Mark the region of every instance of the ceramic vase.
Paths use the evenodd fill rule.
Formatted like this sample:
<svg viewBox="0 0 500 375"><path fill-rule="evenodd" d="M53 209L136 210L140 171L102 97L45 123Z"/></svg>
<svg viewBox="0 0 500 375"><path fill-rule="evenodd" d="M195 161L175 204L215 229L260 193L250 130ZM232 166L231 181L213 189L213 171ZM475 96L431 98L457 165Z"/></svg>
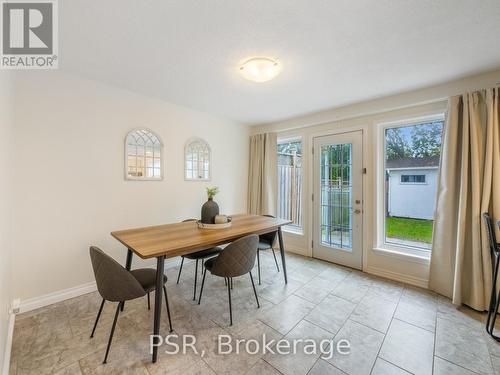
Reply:
<svg viewBox="0 0 500 375"><path fill-rule="evenodd" d="M209 197L208 201L203 204L201 211L201 222L207 224L214 224L215 222L215 216L219 214L219 207L217 203L212 200L214 199L210 198Z"/></svg>

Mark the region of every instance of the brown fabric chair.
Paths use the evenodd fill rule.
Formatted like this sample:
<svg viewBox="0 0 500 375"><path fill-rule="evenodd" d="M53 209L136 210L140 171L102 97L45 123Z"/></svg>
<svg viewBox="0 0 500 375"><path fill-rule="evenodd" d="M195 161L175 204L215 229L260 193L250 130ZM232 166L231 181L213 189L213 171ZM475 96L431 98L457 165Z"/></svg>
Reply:
<svg viewBox="0 0 500 375"><path fill-rule="evenodd" d="M207 270L212 274L221 277L225 277L228 291L230 318L230 325L232 325L232 315L231 294L232 278L244 275L249 273L258 307L260 307L251 271L254 267L259 239L257 235L249 235L233 242L223 249L221 253L216 257L206 260L204 266L205 266L198 304L200 304Z"/></svg>
<svg viewBox="0 0 500 375"><path fill-rule="evenodd" d="M273 246L276 240L277 235L277 231L267 233L259 236L259 241L257 254L258 272L259 281L259 285L261 285L261 280L260 259L260 251L271 249L278 272L279 272L279 268L274 248ZM263 216L275 218L274 216L270 215L263 215Z"/></svg>
<svg viewBox="0 0 500 375"><path fill-rule="evenodd" d="M106 363L113 337L119 312L125 301L131 300L148 295L148 308L150 308L149 297L149 293L155 289L156 269L147 268L128 271L112 258L97 247L91 245L90 250L90 255L98 291L103 299L90 337L93 337L101 314L105 303L105 301L118 302L109 338L105 356L103 363ZM172 332L171 320L166 287L163 286L170 328ZM167 283L167 278L164 274L164 283Z"/></svg>
<svg viewBox="0 0 500 375"><path fill-rule="evenodd" d="M500 302L500 292L497 297L496 287L498 275L498 271L500 260L500 243L497 242L495 231L492 220L488 213L483 213L483 218L485 223L490 245L490 253L493 264L492 271L493 272L492 279L492 288L490 298L490 302L486 325L486 330L495 340L500 341L500 337L493 333L497 314ZM497 223L500 229L500 220Z"/></svg>
<svg viewBox="0 0 500 375"><path fill-rule="evenodd" d="M223 250L217 246L213 248L207 249L183 256L182 257L181 265L179 269L177 280L177 284L179 284L181 274L184 261L185 258L196 261L195 266L194 283L193 300L196 300L197 276L199 260L202 260L202 264L201 269L203 273L203 264L205 259L213 257L219 254ZM187 219L182 222L196 222L196 219Z"/></svg>

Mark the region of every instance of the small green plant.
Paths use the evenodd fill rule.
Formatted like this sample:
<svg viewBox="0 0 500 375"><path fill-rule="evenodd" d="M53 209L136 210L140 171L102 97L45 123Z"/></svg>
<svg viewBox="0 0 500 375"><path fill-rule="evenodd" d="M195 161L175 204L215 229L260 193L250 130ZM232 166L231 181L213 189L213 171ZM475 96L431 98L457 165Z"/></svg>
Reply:
<svg viewBox="0 0 500 375"><path fill-rule="evenodd" d="M217 187L212 187L210 188L208 187L206 188L207 192L208 199L213 199L214 196L219 192L219 188Z"/></svg>

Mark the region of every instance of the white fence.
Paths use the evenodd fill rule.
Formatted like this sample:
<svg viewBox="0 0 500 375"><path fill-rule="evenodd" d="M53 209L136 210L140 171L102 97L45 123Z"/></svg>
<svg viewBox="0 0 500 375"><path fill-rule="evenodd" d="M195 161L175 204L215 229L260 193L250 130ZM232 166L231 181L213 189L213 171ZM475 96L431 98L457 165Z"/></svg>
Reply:
<svg viewBox="0 0 500 375"><path fill-rule="evenodd" d="M284 219L292 221L292 226L302 227L302 169L303 168L291 165L278 165L278 217Z"/></svg>

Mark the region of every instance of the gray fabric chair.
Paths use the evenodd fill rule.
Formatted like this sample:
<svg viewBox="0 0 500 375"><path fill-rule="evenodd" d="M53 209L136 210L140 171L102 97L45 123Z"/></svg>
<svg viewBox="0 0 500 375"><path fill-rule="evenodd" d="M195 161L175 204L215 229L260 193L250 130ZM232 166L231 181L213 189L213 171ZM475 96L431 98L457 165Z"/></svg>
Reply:
<svg viewBox="0 0 500 375"><path fill-rule="evenodd" d="M251 271L254 267L259 239L257 235L249 235L233 242L223 249L221 253L216 257L211 258L205 261L205 266L198 304L200 304L207 270L214 275L225 278L228 292L230 317L230 325L232 325L232 309L231 298L232 278L244 275L249 273L252 284L254 293L257 303L258 309L260 306Z"/></svg>
<svg viewBox="0 0 500 375"><path fill-rule="evenodd" d="M155 290L156 270L149 268L139 269L128 271L112 258L97 247L91 245L90 250L90 255L98 291L103 299L98 312L92 332L90 337L93 337L101 314L105 303L105 301L118 302L109 338L105 356L103 363L106 363L113 337L119 312L125 301L131 300L148 295L148 308L150 308L149 293ZM171 319L166 288L164 285L163 287L170 329L172 331ZM164 274L164 283L167 283L167 278Z"/></svg>
<svg viewBox="0 0 500 375"><path fill-rule="evenodd" d="M271 249L278 272L279 272L279 268L275 252L273 246L276 240L277 235L277 231L259 235L259 241L257 254L258 272L259 281L259 285L261 285L261 280L260 259L260 251ZM263 216L275 218L274 216L270 215L263 215Z"/></svg>
<svg viewBox="0 0 500 375"><path fill-rule="evenodd" d="M500 342L500 337L494 334L495 323L500 301L500 291L498 296L497 294L496 287L497 284L498 272L500 261L500 243L497 242L495 231L492 220L488 213L483 213L483 218L485 222L490 248L490 254L492 261L492 286L490 298L490 302L486 324L486 329L489 335L496 340ZM497 222L500 229L500 221Z"/></svg>
<svg viewBox="0 0 500 375"><path fill-rule="evenodd" d="M183 256L182 255L181 265L178 273L177 282L178 285L179 283L184 261L185 258L196 261L195 266L194 283L193 300L196 300L197 276L199 260L202 260L202 264L201 269L203 273L203 264L205 259L213 257L219 254L223 250L217 246L213 248L207 249ZM187 219L182 222L193 222L198 221L195 219Z"/></svg>

